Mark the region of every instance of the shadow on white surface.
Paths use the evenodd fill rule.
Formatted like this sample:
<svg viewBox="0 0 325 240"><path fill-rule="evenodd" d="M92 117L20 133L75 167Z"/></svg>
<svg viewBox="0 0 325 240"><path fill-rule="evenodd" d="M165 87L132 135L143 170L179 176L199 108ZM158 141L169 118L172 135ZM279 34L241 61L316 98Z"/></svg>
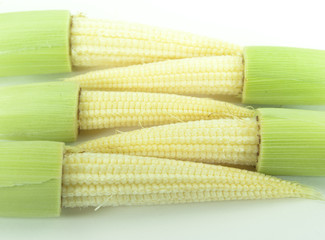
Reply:
<svg viewBox="0 0 325 240"><path fill-rule="evenodd" d="M80 208L62 208L62 216L68 218L93 216L110 218L111 214L127 216L129 221L136 221L140 216L146 218L151 218L154 216L167 216L171 217L176 214L178 217L210 213L211 209L219 214L240 214L241 212L245 212L249 209L253 211L263 210L266 206L266 208L275 210L282 205L291 205L289 206L299 205L307 201L313 201L317 204L325 204L321 201L304 199L270 199L266 200L246 200L224 201L197 203L150 206L129 206L107 207L102 207L96 210L96 207Z"/></svg>

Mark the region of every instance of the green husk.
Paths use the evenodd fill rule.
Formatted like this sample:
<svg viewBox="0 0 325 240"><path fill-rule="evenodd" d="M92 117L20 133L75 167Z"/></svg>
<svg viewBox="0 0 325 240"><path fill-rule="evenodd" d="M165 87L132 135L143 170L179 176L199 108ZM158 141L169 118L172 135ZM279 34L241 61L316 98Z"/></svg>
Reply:
<svg viewBox="0 0 325 240"><path fill-rule="evenodd" d="M261 46L259 47L247 47L244 49L245 69L245 76L242 102L250 104L293 104L300 105L325 104L325 51L321 50L305 49L282 47L267 47Z"/></svg>
<svg viewBox="0 0 325 240"><path fill-rule="evenodd" d="M39 142L0 142L0 216L19 217L52 217L59 216L61 211L61 190L62 168L62 163L64 147L64 143L52 142Z"/></svg>
<svg viewBox="0 0 325 240"><path fill-rule="evenodd" d="M61 82L53 82L49 83L42 83L4 87L0 88L0 139L17 140L47 140L67 142L71 142L76 140L78 133L78 113L79 91L79 85L75 83Z"/></svg>
<svg viewBox="0 0 325 240"><path fill-rule="evenodd" d="M0 76L39 74L44 74L66 72L71 72L70 49L70 12L63 10L54 10L50 11L41 11L19 12L0 14Z"/></svg>
<svg viewBox="0 0 325 240"><path fill-rule="evenodd" d="M273 175L291 175L314 176L325 176L325 112L293 109L265 108L258 109L258 117L260 125L260 135L261 139L260 146L260 150L257 167L257 171Z"/></svg>

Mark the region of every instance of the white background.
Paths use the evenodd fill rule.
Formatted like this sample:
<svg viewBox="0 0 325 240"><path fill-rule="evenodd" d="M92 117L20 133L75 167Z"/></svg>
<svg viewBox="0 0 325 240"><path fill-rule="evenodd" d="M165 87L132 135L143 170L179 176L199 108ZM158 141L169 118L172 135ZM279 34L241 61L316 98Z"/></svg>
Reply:
<svg viewBox="0 0 325 240"><path fill-rule="evenodd" d="M287 239L303 240L325 239L325 202L295 199L283 200L245 201L224 202L145 207L128 207L106 208L95 211L91 209L63 209L61 218L47 219L26 219L0 218L0 239L6 240L17 239L53 239L57 240L74 239L143 239L184 239L188 240L195 239L251 239ZM0 0L0 12L52 9L67 9L74 13L82 12L93 18L103 18L135 22L182 30L231 41L243 45L276 45L325 49L325 21L323 1L292 1L278 0L266 1L250 0L236 1L232 0L214 1L202 0L198 1L182 0L171 0L151 1L147 0L83 1L56 0L52 1L28 0ZM54 80L65 75L55 75L51 76L0 78L0 85L14 84L48 80ZM325 193L325 177L285 177L288 179L311 185ZM82 133L79 139L83 140L89 138L89 134ZM111 130L105 133L110 134L115 131ZM314 107L319 110L325 107Z"/></svg>

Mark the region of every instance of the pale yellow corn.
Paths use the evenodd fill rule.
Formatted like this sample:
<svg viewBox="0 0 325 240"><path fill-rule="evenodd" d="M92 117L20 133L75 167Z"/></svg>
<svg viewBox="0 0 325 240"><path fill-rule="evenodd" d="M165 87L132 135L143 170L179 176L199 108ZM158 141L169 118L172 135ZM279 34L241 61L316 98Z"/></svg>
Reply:
<svg viewBox="0 0 325 240"><path fill-rule="evenodd" d="M315 199L322 199L321 195L314 190L304 186L254 172L213 165L154 158L111 154L89 153L65 154L63 167L62 207L85 207L92 206L96 207L107 206L130 205L161 204L211 201L230 200L299 197Z"/></svg>
<svg viewBox="0 0 325 240"><path fill-rule="evenodd" d="M79 110L79 119L80 129L96 129L129 126L145 126L204 119L214 119L228 117L251 117L255 114L253 110L248 109L224 102L208 99L191 97L168 94L151 93L121 92L87 91L81 91Z"/></svg>
<svg viewBox="0 0 325 240"><path fill-rule="evenodd" d="M132 24L103 20L99 20L89 19L83 16L73 16L71 30L71 49L72 65L79 67L90 67L107 66L111 67L118 66L125 66L165 60L204 56L231 55L240 56L242 53L242 48L236 45L206 37L203 37L187 33L162 29L138 24Z"/></svg>
<svg viewBox="0 0 325 240"><path fill-rule="evenodd" d="M190 58L138 65L133 66L94 71L66 79L66 81L71 81L78 82L82 88L92 90L132 91L173 93L183 94L226 95L239 96L242 92L244 65L243 67L243 60L241 56L215 56L211 57Z"/></svg>
<svg viewBox="0 0 325 240"><path fill-rule="evenodd" d="M258 126L256 118L245 118L243 119L229 119L205 120L160 126L133 131L127 132L93 140L86 142L71 148L70 151L76 152L80 152L84 151L88 152L117 153L132 155L157 157L184 160L208 163L219 164L248 165L255 166L257 161L259 139L258 132Z"/></svg>

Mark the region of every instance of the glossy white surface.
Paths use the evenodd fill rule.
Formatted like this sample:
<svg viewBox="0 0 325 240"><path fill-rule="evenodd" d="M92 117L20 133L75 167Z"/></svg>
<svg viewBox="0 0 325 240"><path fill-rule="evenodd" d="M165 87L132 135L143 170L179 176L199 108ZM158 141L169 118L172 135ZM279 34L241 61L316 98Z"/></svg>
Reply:
<svg viewBox="0 0 325 240"><path fill-rule="evenodd" d="M318 201L291 199L283 200L247 201L220 202L165 206L104 208L97 211L93 209L63 209L61 218L49 219L26 219L0 218L0 239L8 240L25 239L41 240L48 239L58 240L73 239L156 239L185 239L189 240L210 239L265 239L282 239L309 240L325 239L325 203ZM202 0L198 1L182 0L167 0L161 1L139 0L134 1L130 0L106 1L102 0L82 1L57 0L53 1L27 0L0 0L0 12L51 9L69 9L73 13L83 12L94 18L104 18L142 23L183 30L231 41L243 45L277 45L325 49L324 12L323 1L288 1L282 0L264 1L252 0L240 1L230 0L216 1ZM0 78L0 85L56 80L67 75L61 75ZM286 177L285 179L293 180L316 187L325 194L325 177ZM114 130L88 132L80 134L79 141L106 135L113 134ZM294 106L300 108L325 110L325 106Z"/></svg>

